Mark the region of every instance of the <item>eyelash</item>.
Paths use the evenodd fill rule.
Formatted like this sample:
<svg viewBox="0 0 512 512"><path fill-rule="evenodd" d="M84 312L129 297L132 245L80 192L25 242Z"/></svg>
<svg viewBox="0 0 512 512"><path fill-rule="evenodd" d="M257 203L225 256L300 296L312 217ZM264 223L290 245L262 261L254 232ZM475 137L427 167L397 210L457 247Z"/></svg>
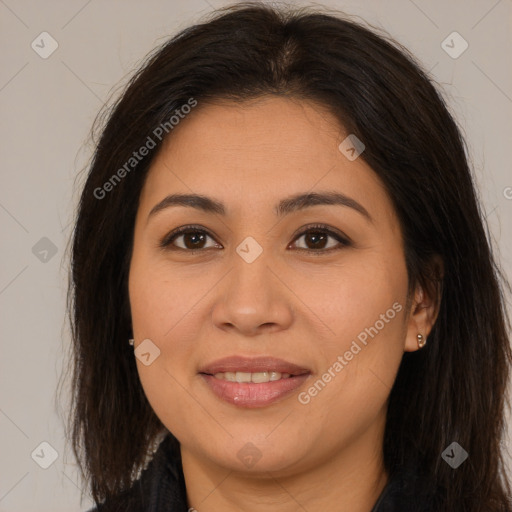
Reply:
<svg viewBox="0 0 512 512"><path fill-rule="evenodd" d="M308 226L295 237L292 243L296 243L301 237L308 233L323 234L327 235L338 241L340 245L326 249L308 249L300 248L295 250L303 251L317 255L320 255L352 246L351 240L332 230L328 226L321 224L315 224ZM185 234L196 233L204 234L213 239L215 238L207 231L199 226L191 225L187 225L179 228L166 235L159 243L160 248L174 251L174 250L187 252L193 254L213 248L201 249L184 249L180 247L171 247L173 242L181 235Z"/></svg>

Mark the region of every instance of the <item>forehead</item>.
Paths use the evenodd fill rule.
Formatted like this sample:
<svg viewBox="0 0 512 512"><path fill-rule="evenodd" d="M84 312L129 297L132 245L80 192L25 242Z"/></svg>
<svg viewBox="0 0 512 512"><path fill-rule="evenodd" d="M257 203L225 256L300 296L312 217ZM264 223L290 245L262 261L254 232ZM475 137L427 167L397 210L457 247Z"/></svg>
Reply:
<svg viewBox="0 0 512 512"><path fill-rule="evenodd" d="M334 143L342 136L343 128L335 116L319 105L311 102L276 96L265 96L254 100L238 103L225 101L212 104L199 105L177 128L166 141L164 150L179 154L182 145L195 146L198 151L198 156L208 154L215 158L218 153L239 160L245 157L249 166L251 157L266 160L268 165L272 163L271 159L265 157L268 152L281 154L308 155L314 153L316 158L322 157L328 146Z"/></svg>
<svg viewBox="0 0 512 512"><path fill-rule="evenodd" d="M351 161L337 148L348 135L339 120L324 107L313 102L272 96L268 96L244 103L223 102L198 105L169 135L152 165L141 198L142 206L147 200L153 203L172 191L204 194L222 199L230 209L237 210L249 199L252 205L270 201L274 204L284 195L314 191L318 188L335 190L355 196L361 201L369 202L376 215L390 215L391 203L379 178L361 158Z"/></svg>

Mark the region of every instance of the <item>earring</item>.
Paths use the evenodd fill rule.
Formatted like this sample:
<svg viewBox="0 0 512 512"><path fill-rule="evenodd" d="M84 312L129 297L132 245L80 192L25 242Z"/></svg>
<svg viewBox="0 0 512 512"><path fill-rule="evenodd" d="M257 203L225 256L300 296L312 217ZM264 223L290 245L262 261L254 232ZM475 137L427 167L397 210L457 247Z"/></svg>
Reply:
<svg viewBox="0 0 512 512"><path fill-rule="evenodd" d="M129 344L133 346L134 344L134 339L130 339L128 340Z"/></svg>
<svg viewBox="0 0 512 512"><path fill-rule="evenodd" d="M420 349L424 347L426 344L426 340L421 333L417 335L417 340L418 346Z"/></svg>

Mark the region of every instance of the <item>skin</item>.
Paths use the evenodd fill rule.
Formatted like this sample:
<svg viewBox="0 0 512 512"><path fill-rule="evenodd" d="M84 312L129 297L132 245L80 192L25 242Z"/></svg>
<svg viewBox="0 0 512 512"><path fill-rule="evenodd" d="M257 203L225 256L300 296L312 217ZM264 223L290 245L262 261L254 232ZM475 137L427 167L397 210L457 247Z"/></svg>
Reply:
<svg viewBox="0 0 512 512"><path fill-rule="evenodd" d="M160 350L160 355L147 367L137 359L138 372L145 392L157 416L180 441L189 506L200 512L329 510L369 512L389 479L383 465L382 448L388 398L404 352L417 350L417 333L427 337L435 320L434 301L419 287L413 292L411 308L406 308L408 283L400 227L390 199L375 172L360 158L350 162L337 147L348 135L335 117L315 103L270 96L239 104L232 103L200 104L176 127L153 162L140 197L129 278L129 289L135 347L148 337ZM214 395L197 372L202 365L228 355L271 355L311 369L307 383L287 397L264 408L246 409L225 402ZM308 404L299 403L298 396L322 376L365 328L372 326L396 302L403 307ZM372 217L372 222L349 206L317 205L277 218L273 206L293 193L339 191L360 203ZM148 218L150 210L170 193L196 193L212 197L226 204L226 217L182 206L166 208ZM187 252L186 237L174 239L175 250L158 248L159 243L172 229L195 223L209 233L196 253ZM330 236L318 249L308 236L299 236L310 223L322 223L350 238L352 244L346 247ZM256 260L249 264L234 250L249 235L264 249ZM250 441L262 456L254 466L246 467L236 455Z"/></svg>

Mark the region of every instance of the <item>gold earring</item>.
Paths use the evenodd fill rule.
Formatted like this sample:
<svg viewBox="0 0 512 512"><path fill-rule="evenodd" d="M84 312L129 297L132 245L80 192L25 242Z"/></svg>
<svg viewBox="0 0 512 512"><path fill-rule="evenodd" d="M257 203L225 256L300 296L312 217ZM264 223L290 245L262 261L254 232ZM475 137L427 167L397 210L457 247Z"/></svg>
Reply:
<svg viewBox="0 0 512 512"><path fill-rule="evenodd" d="M420 349L424 347L426 344L426 340L423 336L422 334L418 334L417 337L418 346Z"/></svg>
<svg viewBox="0 0 512 512"><path fill-rule="evenodd" d="M134 339L129 339L129 344L133 346L134 344Z"/></svg>

